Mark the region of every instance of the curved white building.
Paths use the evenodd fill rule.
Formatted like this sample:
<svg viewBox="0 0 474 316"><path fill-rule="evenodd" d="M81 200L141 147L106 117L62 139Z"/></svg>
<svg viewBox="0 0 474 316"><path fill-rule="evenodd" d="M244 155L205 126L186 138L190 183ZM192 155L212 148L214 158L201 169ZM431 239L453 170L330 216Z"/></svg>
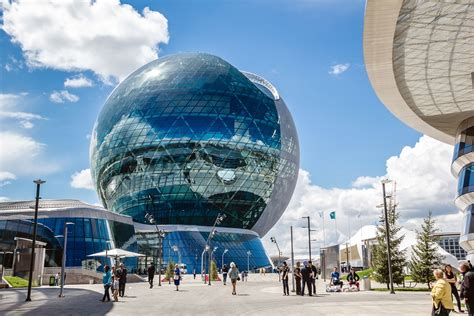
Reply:
<svg viewBox="0 0 474 316"><path fill-rule="evenodd" d="M452 167L452 174L459 178L458 193L455 202L458 208L464 212L460 243L468 253L468 259L474 260L474 94L473 90L474 68L474 1L424 0L395 0L389 1L367 0L364 27L364 52L366 67L372 85L379 98L392 113L408 125L416 130L446 143L455 145Z"/></svg>

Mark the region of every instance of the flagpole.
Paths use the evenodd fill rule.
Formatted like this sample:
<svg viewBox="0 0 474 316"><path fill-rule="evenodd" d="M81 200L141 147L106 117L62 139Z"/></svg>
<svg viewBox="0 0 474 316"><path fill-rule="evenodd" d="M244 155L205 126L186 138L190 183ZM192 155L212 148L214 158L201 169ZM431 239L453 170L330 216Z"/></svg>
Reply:
<svg viewBox="0 0 474 316"><path fill-rule="evenodd" d="M322 222L323 238L323 249L325 246L325 231L324 216L324 211L321 211L320 213L320 217L322 218Z"/></svg>

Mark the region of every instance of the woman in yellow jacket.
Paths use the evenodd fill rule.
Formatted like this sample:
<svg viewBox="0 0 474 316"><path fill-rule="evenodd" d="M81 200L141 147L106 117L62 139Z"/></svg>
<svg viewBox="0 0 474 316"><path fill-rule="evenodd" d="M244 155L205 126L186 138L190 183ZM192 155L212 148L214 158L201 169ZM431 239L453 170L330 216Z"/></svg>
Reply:
<svg viewBox="0 0 474 316"><path fill-rule="evenodd" d="M452 301L451 290L451 286L447 281L443 279L443 271L439 269L435 269L433 273L435 278L436 278L436 282L433 287L431 293L433 304L433 308L432 315L440 316L444 316L449 315L451 311L455 308ZM441 304L443 306L438 306Z"/></svg>

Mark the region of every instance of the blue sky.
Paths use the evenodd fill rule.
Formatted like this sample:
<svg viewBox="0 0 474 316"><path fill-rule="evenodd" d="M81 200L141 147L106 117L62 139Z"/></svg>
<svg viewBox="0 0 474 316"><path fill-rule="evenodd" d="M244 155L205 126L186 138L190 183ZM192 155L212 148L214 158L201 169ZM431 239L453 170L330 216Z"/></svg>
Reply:
<svg viewBox="0 0 474 316"><path fill-rule="evenodd" d="M349 234L349 224L357 214L357 221L352 223L352 232L364 225L376 222L380 213L376 207L381 201L380 180L386 176L396 180L401 223L408 228L415 229L430 209L437 218L442 229L451 231L459 229L461 218L453 204L456 183L449 171L452 147L422 135L405 125L391 114L378 99L368 79L363 59L363 25L365 0L258 0L192 1L176 0L120 2L116 0L77 1L49 0L46 2L14 2L3 6L0 39L0 200L33 199L35 191L32 180L39 177L47 181L42 190L42 198L69 198L98 203L89 172L89 138L96 118L107 97L119 81L132 71L157 57L182 52L205 52L220 56L238 68L261 75L275 85L291 111L299 134L301 153L300 177L292 200L284 215L268 235L277 235L287 241L289 237L288 226L299 222L302 216L312 215L312 227L318 230L315 238L323 239L318 211L336 211L339 223L325 238L333 242ZM303 230L296 230L295 238L306 238Z"/></svg>
<svg viewBox="0 0 474 316"><path fill-rule="evenodd" d="M421 136L400 122L380 103L370 85L364 66L362 43L364 1L128 1L139 13L146 6L163 14L168 21L169 44L159 44L159 56L181 52L198 51L218 55L239 68L262 75L275 85L285 100L295 120L301 144L301 167L310 172L313 183L326 187L348 187L359 176L376 176L384 173L386 159L399 153L404 145L413 145ZM2 121L2 130L14 131L30 137L45 145L43 154L48 162L59 165L55 172L43 172L39 169L32 173L19 176L0 188L0 195L12 199L31 199L34 193L32 179L39 176L46 179L43 196L50 198L77 198L96 203L95 194L89 190L71 188L70 184L72 173L89 167L88 149L90 132L102 105L114 86L102 83L91 70L65 71L42 67L28 67L19 42L12 44L12 36L0 31L1 94L28 93L21 100L22 111L41 115L47 119L37 121L32 129L23 129L14 123ZM95 82L93 87L70 89L66 90L80 98L77 102L52 103L49 97L53 91L64 91L63 82L76 74L82 74ZM331 67L338 64L348 64L348 70L337 75L329 74ZM5 65L12 65L13 70L8 71ZM7 171L9 166L1 166ZM18 61L16 67L12 60Z"/></svg>

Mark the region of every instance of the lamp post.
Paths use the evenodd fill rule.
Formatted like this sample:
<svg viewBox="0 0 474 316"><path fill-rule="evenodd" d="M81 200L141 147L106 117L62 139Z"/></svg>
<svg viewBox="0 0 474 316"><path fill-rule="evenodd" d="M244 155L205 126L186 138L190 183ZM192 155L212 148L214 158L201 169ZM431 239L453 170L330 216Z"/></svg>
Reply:
<svg viewBox="0 0 474 316"><path fill-rule="evenodd" d="M310 262L312 260L311 247L311 235L310 220L310 216L301 217L307 219L308 239L309 254L309 258Z"/></svg>
<svg viewBox="0 0 474 316"><path fill-rule="evenodd" d="M294 257L293 240L293 228L294 227L290 226L290 230L291 244L291 261L292 269L291 267L292 275L292 292L295 292L295 284L294 267Z"/></svg>
<svg viewBox="0 0 474 316"><path fill-rule="evenodd" d="M382 184L383 198L384 216L386 235L387 248L388 268L389 275L390 289L390 294L395 294L393 284L392 268L391 259L391 248L389 234L389 226L388 215L386 199L387 198L386 193L385 185L391 182L391 180L387 179L381 180Z"/></svg>
<svg viewBox="0 0 474 316"><path fill-rule="evenodd" d="M201 275L204 281L205 284L206 282L205 277L204 260L204 256L209 249L209 247L210 246L206 245L202 253L201 258Z"/></svg>
<svg viewBox="0 0 474 316"><path fill-rule="evenodd" d="M222 270L224 266L224 256L228 251L228 249L225 249L222 254L222 259L221 264Z"/></svg>
<svg viewBox="0 0 474 316"><path fill-rule="evenodd" d="M65 272L66 259L67 249L67 226L70 225L74 225L74 223L70 222L65 222L64 224L64 228L63 237L64 237L62 261L61 272L61 281L59 297L64 297L63 292L65 276L64 274Z"/></svg>
<svg viewBox="0 0 474 316"><path fill-rule="evenodd" d="M212 239L215 235L216 234L216 230L215 229L217 225L221 224L226 217L226 214L223 214L219 213L216 218L214 223L208 236L208 238L206 242L206 246L209 253L210 249L210 243ZM208 274L209 276L208 281L208 285L211 285L211 263L212 257L210 252L209 254L209 259Z"/></svg>
<svg viewBox="0 0 474 316"><path fill-rule="evenodd" d="M213 256L215 251L219 248L217 247L218 246L214 247L211 253L211 261L214 257Z"/></svg>
<svg viewBox="0 0 474 316"><path fill-rule="evenodd" d="M162 230L160 230L152 214L147 213L145 216L146 220L151 224L155 224L156 231L158 235L158 239L159 245L158 244L159 254L159 268L158 266L159 272L159 281L158 286L161 286L161 275L162 267L163 247L163 241L166 236L166 231Z"/></svg>
<svg viewBox="0 0 474 316"><path fill-rule="evenodd" d="M250 250L248 251L247 252L247 273L251 272L250 271L249 266L249 259L252 254Z"/></svg>
<svg viewBox="0 0 474 316"><path fill-rule="evenodd" d="M37 225L38 213L40 194L40 186L46 182L40 179L32 181L36 184L35 212L34 216L33 235L30 264L29 275L29 279L28 286L27 297L25 301L31 301L31 294L32 280L33 272L35 257L35 249L36 243Z"/></svg>
<svg viewBox="0 0 474 316"><path fill-rule="evenodd" d="M281 252L278 244L275 237L271 237L270 239L273 244L274 242L276 246L278 251L278 259L279 257L277 267L279 279L279 283L281 281L281 277L280 273L279 266L281 263Z"/></svg>

